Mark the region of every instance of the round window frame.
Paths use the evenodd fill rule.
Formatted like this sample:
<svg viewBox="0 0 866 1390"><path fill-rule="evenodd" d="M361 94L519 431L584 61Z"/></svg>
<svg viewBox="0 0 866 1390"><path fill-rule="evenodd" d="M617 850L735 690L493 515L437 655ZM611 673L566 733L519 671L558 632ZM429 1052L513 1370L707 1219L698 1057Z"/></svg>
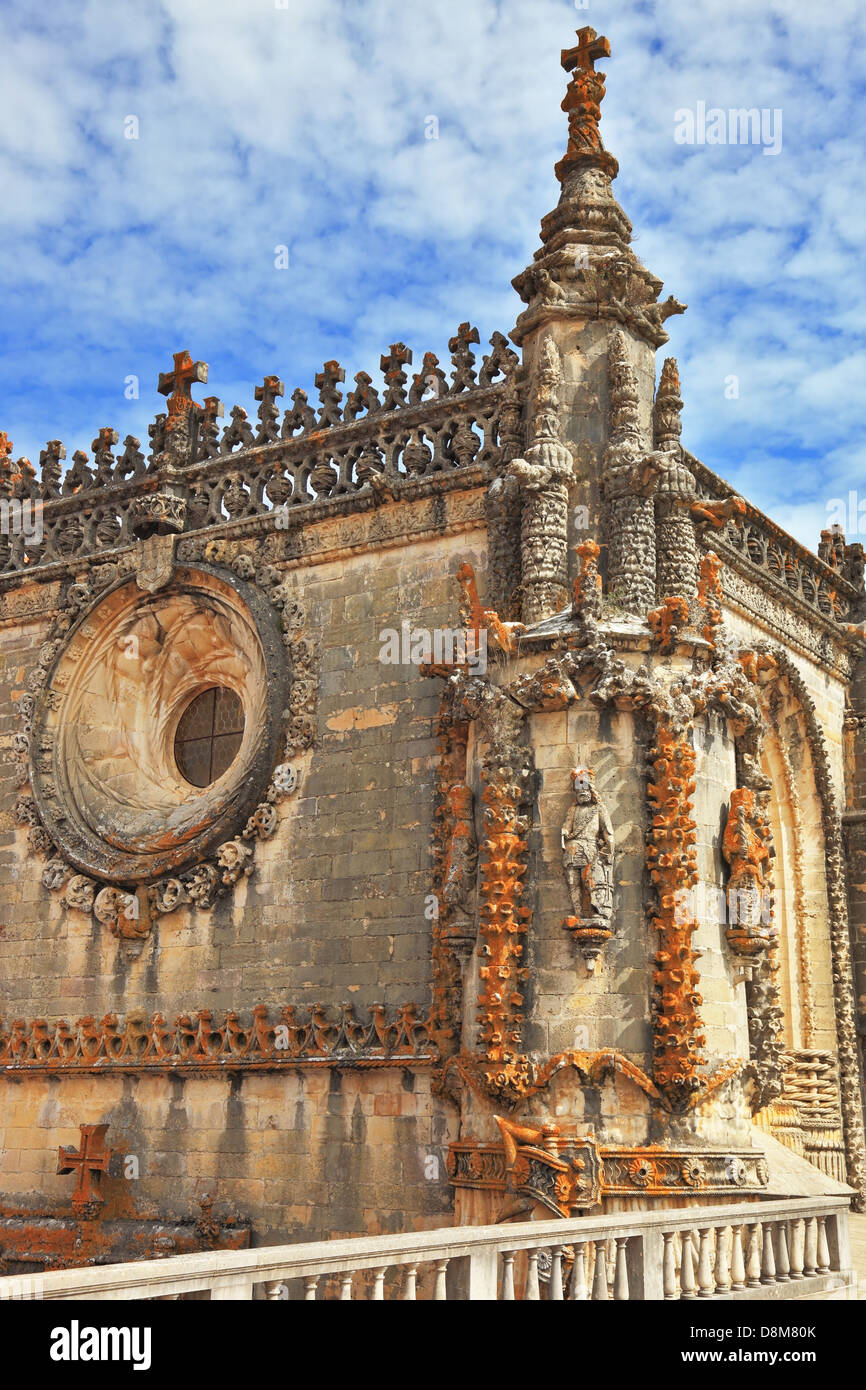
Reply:
<svg viewBox="0 0 866 1390"><path fill-rule="evenodd" d="M291 667L278 615L271 601L257 587L224 567L198 561L176 567L170 581L155 594L139 589L134 576L125 575L83 607L63 639L35 703L29 755L30 786L41 821L58 851L81 873L110 885L148 884L201 862L215 847L238 834L267 789L274 767L280 762L292 679ZM99 610L127 589L136 590L142 605L181 592L217 595L251 626L261 649L265 673L264 718L255 733L256 747L243 777L230 782L231 766L214 782L202 789L187 784L204 799L220 786L220 797L212 796L211 813L198 832L169 847L155 844L133 851L94 833L89 825L81 821L72 798L64 794L69 779L57 765L56 734L61 725L63 699L52 683L66 662L84 656L93 637L85 630L98 618Z"/></svg>

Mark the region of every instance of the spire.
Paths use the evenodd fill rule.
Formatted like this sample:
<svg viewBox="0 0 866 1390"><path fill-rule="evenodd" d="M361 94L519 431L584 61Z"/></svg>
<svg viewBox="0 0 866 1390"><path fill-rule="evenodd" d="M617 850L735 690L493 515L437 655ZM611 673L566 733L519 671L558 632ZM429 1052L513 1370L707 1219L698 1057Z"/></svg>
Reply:
<svg viewBox="0 0 866 1390"><path fill-rule="evenodd" d="M632 225L612 193L611 181L618 173L617 160L605 149L600 132L601 104L605 94L605 74L594 69L598 59L610 56L610 42L588 26L577 31L578 45L561 53L562 66L571 76L562 108L568 115L568 147L555 170L562 187L558 206L541 221L541 245L531 265L513 280L513 285L529 307L519 317L512 339L519 345L548 320L569 318L608 319L626 326L653 349L669 340L662 324L666 318L686 308L670 296L664 303L657 302L663 283L642 265L631 249Z"/></svg>
<svg viewBox="0 0 866 1390"><path fill-rule="evenodd" d="M577 31L578 46L561 52L561 66L573 74L561 107L569 116L569 138L567 153L556 166L555 171L560 182L564 184L571 170L588 161L604 171L611 180L618 174L618 161L604 148L599 127L601 114L600 107L605 94L605 74L595 71L595 62L599 57L610 57L610 43L606 37L598 37L594 29L588 26Z"/></svg>
<svg viewBox="0 0 866 1390"><path fill-rule="evenodd" d="M658 449L674 453L678 451L682 427L681 416L683 402L681 397L678 364L675 358L666 358L660 374L653 411L655 445Z"/></svg>

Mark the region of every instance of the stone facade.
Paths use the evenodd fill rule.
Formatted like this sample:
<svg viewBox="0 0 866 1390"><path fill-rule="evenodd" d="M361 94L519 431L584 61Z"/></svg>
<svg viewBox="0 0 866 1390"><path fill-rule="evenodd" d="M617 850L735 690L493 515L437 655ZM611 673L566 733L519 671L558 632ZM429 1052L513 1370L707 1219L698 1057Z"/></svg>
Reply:
<svg viewBox="0 0 866 1390"><path fill-rule="evenodd" d="M607 41L585 28L567 54L569 147L557 170L563 189L532 265L514 281L525 303L511 340L496 332L485 355L469 322L450 340L450 370L395 343L381 358L382 383L329 361L317 376L318 405L271 375L256 389L257 417L192 395L208 368L182 352L158 384L169 403L151 427L151 455L105 428L63 475L64 445L50 441L35 471L0 435L0 494L42 509L42 537L0 537L0 1084L3 1088L0 1254L9 1268L150 1251L156 1223L175 1222L174 1249L392 1231L514 1214L764 1196L774 1188L761 1133L866 1198L858 1023L865 1013L864 596L862 551L828 532L815 556L789 538L681 447L678 365L654 359L679 304L635 257L598 127ZM227 766L203 785L188 784L177 767L177 725L193 699L214 689L234 693L244 713ZM87 1199L73 1198L68 1162L88 1173L92 1126L100 1130ZM200 736L212 760L222 733L215 725ZM53 1218L67 1222L68 1239L48 1240Z"/></svg>

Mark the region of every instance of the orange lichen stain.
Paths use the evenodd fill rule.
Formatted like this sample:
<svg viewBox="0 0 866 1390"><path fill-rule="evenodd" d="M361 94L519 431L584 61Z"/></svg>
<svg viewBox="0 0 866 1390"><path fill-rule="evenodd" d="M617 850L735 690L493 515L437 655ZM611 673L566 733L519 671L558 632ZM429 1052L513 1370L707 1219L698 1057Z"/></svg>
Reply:
<svg viewBox="0 0 866 1390"><path fill-rule="evenodd" d="M602 581L596 565L601 551L599 546L594 540L587 540L576 547L576 552L579 558L579 571L573 582L573 607L575 612L581 612L586 606L594 610L600 606L602 594Z"/></svg>
<svg viewBox="0 0 866 1390"><path fill-rule="evenodd" d="M668 654L674 651L681 629L688 624L689 614L689 605L687 600L681 596L668 596L661 607L648 613L648 622L659 646L660 653Z"/></svg>
<svg viewBox="0 0 866 1390"><path fill-rule="evenodd" d="M662 722L658 727L652 761L655 779L647 787L654 810L647 852L647 866L658 896L658 909L651 922L660 935L653 976L654 1053L653 1080L672 1110L684 1110L704 1084L698 1073L705 1060L701 1051L707 1039L699 1033L701 996L697 991L699 976L694 966L699 955L691 940L698 923L689 907L688 894L697 881L696 823L692 817L696 755L684 732L673 730Z"/></svg>
<svg viewBox="0 0 866 1390"><path fill-rule="evenodd" d="M497 1065L517 1061L521 1036L523 995L521 989L528 975L527 968L519 964L523 951L522 939L532 912L518 901L524 893L523 877L528 869L524 859L528 843L522 838L527 826L520 816L516 795L519 790L503 767L490 777L482 796L485 807L484 820L487 831L482 847L481 904L481 955L485 962L479 970L481 984L478 997L479 1042L486 1060Z"/></svg>
<svg viewBox="0 0 866 1390"><path fill-rule="evenodd" d="M698 603L704 609L705 623L702 629L702 634L711 646L715 647L717 633L722 621L722 611L721 607L722 595L720 578L722 566L721 558L713 552L709 552L700 560L700 577L698 589Z"/></svg>
<svg viewBox="0 0 866 1390"><path fill-rule="evenodd" d="M474 568L469 562L463 562L458 568L456 576L464 595L464 619L466 627L474 634L476 652L480 651L482 642L481 635L482 631L489 631L495 642L503 652L511 653L517 650L517 634L525 630L522 623L503 623L495 610L484 608L480 602Z"/></svg>
<svg viewBox="0 0 866 1390"><path fill-rule="evenodd" d="M335 733L346 733L355 730L371 729L395 724L397 720L399 707L395 705L384 705L377 708L354 707L343 710L326 721L326 727Z"/></svg>
<svg viewBox="0 0 866 1390"><path fill-rule="evenodd" d="M728 521L733 520L739 525L741 517L747 513L747 505L743 499L738 496L733 496L716 502L711 502L704 500L693 504L691 508L691 514L698 523L705 522L721 530Z"/></svg>

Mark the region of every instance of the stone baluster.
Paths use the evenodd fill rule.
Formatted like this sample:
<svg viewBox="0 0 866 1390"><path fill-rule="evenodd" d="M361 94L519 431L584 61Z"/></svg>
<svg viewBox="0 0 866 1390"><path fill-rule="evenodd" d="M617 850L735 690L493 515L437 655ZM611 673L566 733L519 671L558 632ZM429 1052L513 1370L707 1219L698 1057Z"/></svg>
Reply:
<svg viewBox="0 0 866 1390"><path fill-rule="evenodd" d="M351 1272L345 1272L341 1277L341 1282L340 1301L351 1301L353 1296L352 1291L353 1277Z"/></svg>
<svg viewBox="0 0 866 1390"><path fill-rule="evenodd" d="M726 1294L730 1291L731 1283L728 1260L728 1227L718 1227L716 1231L716 1243L714 1277L716 1294Z"/></svg>
<svg viewBox="0 0 866 1390"><path fill-rule="evenodd" d="M515 1301L514 1268L515 1252L507 1251L502 1253L503 1265L502 1285L501 1300L506 1301Z"/></svg>
<svg viewBox="0 0 866 1390"><path fill-rule="evenodd" d="M270 1281L265 1284L265 1295L267 1301L282 1301L283 1295L286 1285L282 1282L278 1280L276 1281Z"/></svg>
<svg viewBox="0 0 866 1390"><path fill-rule="evenodd" d="M417 1265L410 1265L405 1268L404 1280L401 1295L401 1301L416 1301L416 1289L417 1269Z"/></svg>
<svg viewBox="0 0 866 1390"><path fill-rule="evenodd" d="M538 1272L538 1250L527 1250L527 1256L528 1266L525 1297L525 1301L540 1301L540 1292Z"/></svg>
<svg viewBox="0 0 866 1390"><path fill-rule="evenodd" d="M711 1227L704 1227L699 1229L699 1248L697 1278L699 1297L706 1298L712 1297L714 1292L714 1284L711 1260Z"/></svg>
<svg viewBox="0 0 866 1390"><path fill-rule="evenodd" d="M795 1218L791 1224L790 1249L790 1276L792 1280L798 1280L803 1278L805 1231L805 1224L802 1218Z"/></svg>
<svg viewBox="0 0 866 1390"><path fill-rule="evenodd" d="M817 1263L817 1273L822 1274L830 1271L830 1256L826 1231L826 1217L818 1216Z"/></svg>
<svg viewBox="0 0 866 1390"><path fill-rule="evenodd" d="M773 1223L765 1220L762 1224L762 1243L761 1284L770 1285L776 1283L776 1274L775 1255L773 1237Z"/></svg>
<svg viewBox="0 0 866 1390"><path fill-rule="evenodd" d="M434 1301L447 1301L447 1293L446 1274L449 1262L447 1259L436 1261L435 1271Z"/></svg>
<svg viewBox="0 0 866 1390"><path fill-rule="evenodd" d="M570 1284L569 1297L570 1301L587 1301L588 1295L586 1277L585 1244L581 1242L574 1245L574 1261Z"/></svg>
<svg viewBox="0 0 866 1390"><path fill-rule="evenodd" d="M737 1291L746 1288L745 1278L746 1280L743 1244L743 1227L741 1223L732 1227L731 1263L730 1270L732 1291Z"/></svg>
<svg viewBox="0 0 866 1390"><path fill-rule="evenodd" d="M549 1290L549 1301L563 1301L562 1272L562 1246L556 1246L551 1249L551 1268Z"/></svg>
<svg viewBox="0 0 866 1390"><path fill-rule="evenodd" d="M687 1230L681 1233L681 1256L680 1279L681 1299L690 1300L696 1298L696 1291L694 1267L694 1261L690 1231Z"/></svg>
<svg viewBox="0 0 866 1390"><path fill-rule="evenodd" d="M817 1271L817 1222L815 1217L805 1219L804 1252L804 1276L813 1276Z"/></svg>
<svg viewBox="0 0 866 1390"><path fill-rule="evenodd" d="M628 1237L618 1237L616 1243L616 1258L614 1284L614 1301L628 1301L630 1296L627 1263L627 1257Z"/></svg>
<svg viewBox="0 0 866 1390"><path fill-rule="evenodd" d="M387 1266L373 1270L374 1280L373 1289L371 1295L371 1301L384 1301L384 1281L387 1270Z"/></svg>
<svg viewBox="0 0 866 1390"><path fill-rule="evenodd" d="M776 1223L776 1276L778 1282L790 1282L790 1264L788 1246L787 1220L781 1220Z"/></svg>
<svg viewBox="0 0 866 1390"><path fill-rule="evenodd" d="M320 1276L316 1275L311 1275L304 1278L304 1286L305 1290L304 1297L304 1301L316 1301L317 1292Z"/></svg>
<svg viewBox="0 0 866 1390"><path fill-rule="evenodd" d="M603 1240L596 1240L594 1244L595 1248L595 1261L593 1277L592 1301L607 1301L609 1297L607 1277L605 1244Z"/></svg>
<svg viewBox="0 0 866 1390"><path fill-rule="evenodd" d="M749 1224L748 1241L746 1263L746 1286L750 1288L759 1286L761 1281L761 1257L759 1237L760 1227L757 1223Z"/></svg>
<svg viewBox="0 0 866 1390"><path fill-rule="evenodd" d="M664 1247L663 1252L663 1288L665 1300L675 1300L677 1296L677 1276L675 1242L675 1232L663 1232Z"/></svg>

